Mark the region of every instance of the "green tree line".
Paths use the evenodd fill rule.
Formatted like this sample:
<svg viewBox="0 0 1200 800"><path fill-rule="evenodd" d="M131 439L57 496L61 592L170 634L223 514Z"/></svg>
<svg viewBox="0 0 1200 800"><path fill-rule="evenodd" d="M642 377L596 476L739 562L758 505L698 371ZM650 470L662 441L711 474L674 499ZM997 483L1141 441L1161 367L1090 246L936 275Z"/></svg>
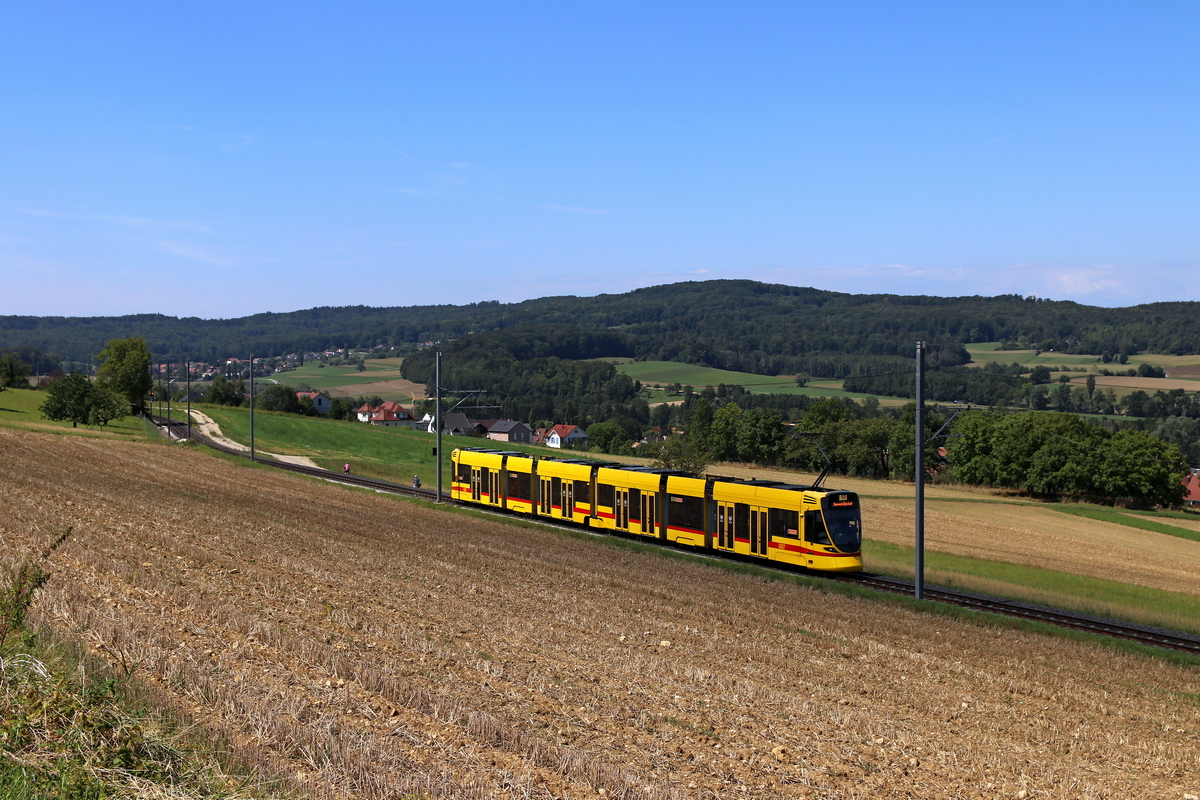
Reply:
<svg viewBox="0 0 1200 800"><path fill-rule="evenodd" d="M817 377L845 377L856 371L877 375L889 364L902 369L910 362L913 343L921 339L940 349L946 366L967 361L963 344L990 341L1071 352L1109 353L1113 357L1147 351L1174 354L1200 353L1200 307L1195 303L1161 303L1114 309L1015 296L946 298L921 296L859 295L746 281L711 281L672 284L595 297L548 297L511 304L489 303L391 308L358 306L260 314L236 319L178 318L153 314L85 318L0 316L0 341L8 347L34 347L78 360L92 359L108 339L144 336L156 355L207 360L244 352L279 353L339 347L356 348L449 341L494 331L539 325L566 325L587 331L617 333L623 338L622 355L642 359L664 359L770 375L804 373Z"/></svg>

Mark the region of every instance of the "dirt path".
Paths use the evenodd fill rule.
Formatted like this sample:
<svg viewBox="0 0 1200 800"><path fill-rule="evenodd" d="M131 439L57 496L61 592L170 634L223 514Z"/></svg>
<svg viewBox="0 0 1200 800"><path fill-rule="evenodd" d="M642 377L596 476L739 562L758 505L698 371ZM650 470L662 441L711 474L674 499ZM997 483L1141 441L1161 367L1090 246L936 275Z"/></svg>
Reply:
<svg viewBox="0 0 1200 800"><path fill-rule="evenodd" d="M68 524L75 534L51 559L54 576L34 606L43 619L125 665L186 717L229 744L234 756L317 796L371 799L405 797L667 800L746 798L1181 798L1200 793L1200 719L1195 668L1088 643L971 624L950 617L614 547L607 542L507 524L240 465L189 450L0 429L0 551L7 559L41 547Z"/></svg>
<svg viewBox="0 0 1200 800"><path fill-rule="evenodd" d="M244 452L249 452L250 448L225 436L218 425L213 419L202 412L193 409L191 413L201 433L224 446ZM273 454L265 452L256 448L257 454L268 456L277 460L309 467L320 468L311 458L305 456Z"/></svg>

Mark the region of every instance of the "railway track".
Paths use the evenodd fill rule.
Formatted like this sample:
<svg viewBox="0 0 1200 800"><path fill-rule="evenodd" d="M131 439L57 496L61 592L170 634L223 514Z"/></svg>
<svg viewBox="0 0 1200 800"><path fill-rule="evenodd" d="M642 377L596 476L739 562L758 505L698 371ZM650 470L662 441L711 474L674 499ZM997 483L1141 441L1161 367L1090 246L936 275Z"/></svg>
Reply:
<svg viewBox="0 0 1200 800"><path fill-rule="evenodd" d="M1009 600L925 584L924 593L925 599L971 609L1039 622L1079 631L1133 641L1141 644L1174 650L1200 656L1200 636L1022 602ZM384 492L435 500L436 491L372 479L256 456L254 462L309 476ZM910 596L914 594L914 581L868 573L818 573L805 570L796 570L804 574L861 586L888 593ZM174 421L152 415L151 419L170 437L176 439L187 439L187 422ZM228 454L250 459L248 452L223 445L193 430L191 439L212 449Z"/></svg>

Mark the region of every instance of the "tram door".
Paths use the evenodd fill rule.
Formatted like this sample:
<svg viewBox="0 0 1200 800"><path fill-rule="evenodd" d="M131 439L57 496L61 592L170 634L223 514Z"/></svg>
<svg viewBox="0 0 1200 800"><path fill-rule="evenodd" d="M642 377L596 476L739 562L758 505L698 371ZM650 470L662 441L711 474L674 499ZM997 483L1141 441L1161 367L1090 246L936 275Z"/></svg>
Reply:
<svg viewBox="0 0 1200 800"><path fill-rule="evenodd" d="M471 475L471 495L473 501L478 502L481 500L482 488L482 469L477 467L473 467Z"/></svg>
<svg viewBox="0 0 1200 800"><path fill-rule="evenodd" d="M768 542L769 538L767 520L767 511L753 508L749 510L750 518L750 534L751 554L766 556L768 552Z"/></svg>
<svg viewBox="0 0 1200 800"><path fill-rule="evenodd" d="M551 479L547 478L539 478L540 488L539 496L540 506L540 513L544 515L551 515L552 500L551 485Z"/></svg>
<svg viewBox="0 0 1200 800"><path fill-rule="evenodd" d="M641 532L650 535L656 535L655 493L641 493Z"/></svg>
<svg viewBox="0 0 1200 800"><path fill-rule="evenodd" d="M719 501L717 510L716 529L718 548L734 549L734 504Z"/></svg>
<svg viewBox="0 0 1200 800"><path fill-rule="evenodd" d="M497 470L487 470L488 475L489 495L489 502L495 505L500 505L502 500L500 488L500 472Z"/></svg>
<svg viewBox="0 0 1200 800"><path fill-rule="evenodd" d="M567 519L574 519L574 483L570 480L564 480L562 486L561 509L563 517Z"/></svg>
<svg viewBox="0 0 1200 800"><path fill-rule="evenodd" d="M627 530L629 521L629 490L618 488L614 490L614 527L621 530Z"/></svg>
<svg viewBox="0 0 1200 800"><path fill-rule="evenodd" d="M738 541L749 543L750 539L751 517L752 513L750 507L746 504L737 502L734 506L734 546L736 547Z"/></svg>

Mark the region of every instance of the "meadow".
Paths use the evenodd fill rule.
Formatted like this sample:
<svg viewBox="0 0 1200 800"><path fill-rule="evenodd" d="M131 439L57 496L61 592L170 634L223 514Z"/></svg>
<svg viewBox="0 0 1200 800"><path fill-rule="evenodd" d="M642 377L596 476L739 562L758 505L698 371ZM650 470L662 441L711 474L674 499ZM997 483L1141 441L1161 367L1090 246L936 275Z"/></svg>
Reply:
<svg viewBox="0 0 1200 800"><path fill-rule="evenodd" d="M353 397L376 394L386 400L393 400L407 404L415 397L425 397L424 386L410 382L400 376L400 368L404 358L384 359L364 359L364 370L360 372L356 366L328 366L321 362L309 362L297 368L280 373L276 373L266 380L294 386L304 383L316 390L324 391L333 396Z"/></svg>

